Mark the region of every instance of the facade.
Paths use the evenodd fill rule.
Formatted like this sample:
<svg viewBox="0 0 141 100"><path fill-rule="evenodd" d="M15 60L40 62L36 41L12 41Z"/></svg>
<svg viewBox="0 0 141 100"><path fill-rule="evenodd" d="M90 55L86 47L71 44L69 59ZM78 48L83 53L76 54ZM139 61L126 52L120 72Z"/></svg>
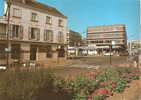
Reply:
<svg viewBox="0 0 141 100"><path fill-rule="evenodd" d="M130 55L134 55L139 53L141 50L141 40L131 40L133 41L128 41L128 50Z"/></svg>
<svg viewBox="0 0 141 100"><path fill-rule="evenodd" d="M69 36L69 40L68 38L69 44L70 47L80 46L82 43L82 36L80 35L81 34L72 30L70 30L68 34Z"/></svg>
<svg viewBox="0 0 141 100"><path fill-rule="evenodd" d="M69 30L68 34L67 34L68 48L68 56L77 56L78 54L78 49L79 47L82 43L82 36L80 35L81 34L72 30Z"/></svg>
<svg viewBox="0 0 141 100"><path fill-rule="evenodd" d="M10 46L10 58L11 63L15 60L19 60L20 62L33 61L43 61L47 62L51 60L57 59L58 56L63 57L65 57L66 44L67 26L67 17L65 16L61 13L55 8L49 6L38 2L34 0L13 0L12 3L10 11L10 28L9 32ZM0 20L0 63L5 63L6 55L6 51L5 51L7 40L6 41L7 34L6 36L7 30L7 17L3 16ZM5 1L5 3L5 10L7 6ZM60 47L61 49L63 51L60 51ZM58 53L63 53L61 54Z"/></svg>
<svg viewBox="0 0 141 100"><path fill-rule="evenodd" d="M88 27L87 32L87 38L88 46L92 48L99 54L104 54L110 52L111 44L112 46L112 41L114 41L114 45L112 47L112 52L118 54L121 52L126 51L127 47L127 39L125 25L121 24L116 24L114 25L98 26L92 27Z"/></svg>

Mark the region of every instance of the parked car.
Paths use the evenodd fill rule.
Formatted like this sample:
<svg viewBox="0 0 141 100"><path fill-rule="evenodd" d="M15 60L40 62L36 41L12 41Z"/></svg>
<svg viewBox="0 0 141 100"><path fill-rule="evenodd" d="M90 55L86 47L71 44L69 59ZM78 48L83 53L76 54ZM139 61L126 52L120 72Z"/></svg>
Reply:
<svg viewBox="0 0 141 100"><path fill-rule="evenodd" d="M104 56L109 56L114 54L112 53L107 52L109 53L104 53Z"/></svg>
<svg viewBox="0 0 141 100"><path fill-rule="evenodd" d="M0 65L0 71L5 71L7 69L6 65Z"/></svg>

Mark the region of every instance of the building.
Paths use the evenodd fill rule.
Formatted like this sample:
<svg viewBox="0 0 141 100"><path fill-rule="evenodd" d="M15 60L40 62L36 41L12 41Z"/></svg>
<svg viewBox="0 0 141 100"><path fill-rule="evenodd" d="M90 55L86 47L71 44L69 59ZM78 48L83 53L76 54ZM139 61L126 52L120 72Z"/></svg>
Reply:
<svg viewBox="0 0 141 100"><path fill-rule="evenodd" d="M44 61L46 62L54 60L58 58L58 56L66 58L65 57L65 53L67 41L66 42L67 28L67 17L65 16L55 8L52 7L38 2L34 0L12 0L12 4L10 10L10 28L9 32L7 30L7 16L4 16L0 18L0 63L5 63L6 56L6 52L5 50L7 46L7 33L6 35L7 31L9 34L10 44L10 61L11 63L16 60L21 61L19 62L34 61ZM7 2L4 2L5 8L5 12L7 7Z"/></svg>
<svg viewBox="0 0 141 100"><path fill-rule="evenodd" d="M97 51L98 54L104 54L110 52L110 48L112 44L112 42L113 40L115 45L112 46L112 52L118 54L121 52L126 51L127 47L127 39L125 25L121 24L116 24L114 25L110 25L100 26L88 27L87 30L87 39L88 45L89 47L93 47L94 50Z"/></svg>
<svg viewBox="0 0 141 100"><path fill-rule="evenodd" d="M68 56L73 55L78 55L78 51L80 45L81 46L83 42L82 39L82 37L79 32L76 32L72 30L69 30L67 37L68 45Z"/></svg>
<svg viewBox="0 0 141 100"><path fill-rule="evenodd" d="M128 41L128 44L127 48L128 46L128 51L130 55L134 55L139 53L140 50L141 52L141 40L130 40L132 41Z"/></svg>
<svg viewBox="0 0 141 100"><path fill-rule="evenodd" d="M69 39L68 37L69 45L71 47L80 46L81 45L83 41L82 42L82 37L79 32L76 32L72 30L70 30L68 34L69 36L68 35Z"/></svg>

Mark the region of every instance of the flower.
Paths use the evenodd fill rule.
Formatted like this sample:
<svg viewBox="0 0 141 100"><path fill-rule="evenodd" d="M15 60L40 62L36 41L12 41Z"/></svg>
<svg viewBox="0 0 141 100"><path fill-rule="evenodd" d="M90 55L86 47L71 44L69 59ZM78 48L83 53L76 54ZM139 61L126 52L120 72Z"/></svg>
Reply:
<svg viewBox="0 0 141 100"><path fill-rule="evenodd" d="M112 88L116 88L117 87L116 83L113 83L112 86Z"/></svg>
<svg viewBox="0 0 141 100"><path fill-rule="evenodd" d="M112 80L108 80L108 82L112 83L113 81Z"/></svg>
<svg viewBox="0 0 141 100"><path fill-rule="evenodd" d="M95 74L90 74L90 77L94 78L98 77L97 76L96 72Z"/></svg>
<svg viewBox="0 0 141 100"><path fill-rule="evenodd" d="M88 99L86 100L92 100L92 96L91 95L87 95L87 97Z"/></svg>
<svg viewBox="0 0 141 100"><path fill-rule="evenodd" d="M134 70L133 71L133 72L138 73L140 73L141 71L140 69L136 69Z"/></svg>
<svg viewBox="0 0 141 100"><path fill-rule="evenodd" d="M84 94L84 89L81 89L80 92L80 94Z"/></svg>
<svg viewBox="0 0 141 100"><path fill-rule="evenodd" d="M105 86L106 84L104 82L100 82L100 86Z"/></svg>
<svg viewBox="0 0 141 100"><path fill-rule="evenodd" d="M96 90L93 92L94 94L105 95L109 95L109 91L107 89L103 88Z"/></svg>

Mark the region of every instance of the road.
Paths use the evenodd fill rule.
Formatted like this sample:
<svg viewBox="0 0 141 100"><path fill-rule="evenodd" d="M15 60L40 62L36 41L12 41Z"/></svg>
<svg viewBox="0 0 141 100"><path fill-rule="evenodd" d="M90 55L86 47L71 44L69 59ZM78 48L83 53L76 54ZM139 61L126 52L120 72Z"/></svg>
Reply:
<svg viewBox="0 0 141 100"><path fill-rule="evenodd" d="M94 69L101 67L107 67L111 66L110 63L109 56L105 56L101 57L103 56L100 56L96 57L81 57L69 60L73 63L71 63L63 65L59 65L59 64L52 68L51 71L55 72L56 73L62 74L63 75L67 75L68 73L77 72L75 73L80 72L81 72L81 71L89 68ZM122 57L112 56L112 64L113 66L121 64L126 64L127 62L127 57L123 56L125 57Z"/></svg>

